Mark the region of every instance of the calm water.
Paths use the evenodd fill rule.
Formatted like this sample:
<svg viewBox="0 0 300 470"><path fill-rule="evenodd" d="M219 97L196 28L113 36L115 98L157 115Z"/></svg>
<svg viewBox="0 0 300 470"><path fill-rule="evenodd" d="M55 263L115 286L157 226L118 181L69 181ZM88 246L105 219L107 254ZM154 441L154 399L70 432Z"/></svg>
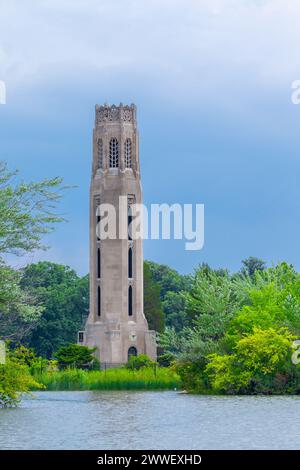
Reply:
<svg viewBox="0 0 300 470"><path fill-rule="evenodd" d="M210 397L185 395L174 392L39 392L34 398L24 400L20 408L14 409L0 410L0 449L188 449L300 449L300 397Z"/></svg>

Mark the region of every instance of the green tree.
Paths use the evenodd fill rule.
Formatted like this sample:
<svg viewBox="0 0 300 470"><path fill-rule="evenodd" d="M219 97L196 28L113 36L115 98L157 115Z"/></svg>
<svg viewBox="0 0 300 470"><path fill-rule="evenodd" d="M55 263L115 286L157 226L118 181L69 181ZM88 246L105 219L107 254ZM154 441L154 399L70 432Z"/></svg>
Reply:
<svg viewBox="0 0 300 470"><path fill-rule="evenodd" d="M163 265L153 262L149 261L145 261L144 264L147 265L151 272L153 280L160 286L160 294L162 302L165 298L165 296L169 291L176 292L185 291L189 289L190 283L190 276L181 275L175 270L165 265Z"/></svg>
<svg viewBox="0 0 300 470"><path fill-rule="evenodd" d="M189 375L194 383L199 382L194 376L192 379L192 374L201 375L207 363L207 355L220 350L220 344L226 332L231 319L236 311L240 306L238 299L236 297L233 283L227 271L222 270L214 271L206 265L201 265L196 270L192 279L190 290L184 294L186 305L186 311L190 319L190 324L181 330L176 332L175 328L168 328L165 333L159 336L159 343L165 353L173 354L177 359L180 372L186 380ZM188 369L190 374L185 374ZM200 383L204 380L202 377Z"/></svg>
<svg viewBox="0 0 300 470"><path fill-rule="evenodd" d="M20 254L38 249L45 248L41 241L43 236L47 233L53 230L55 224L64 220L56 214L55 209L57 202L61 199L62 191L66 188L61 185L62 179L58 177L37 182L26 183L22 182L16 183L17 172L10 172L4 162L0 162L0 254L9 253Z"/></svg>
<svg viewBox="0 0 300 470"><path fill-rule="evenodd" d="M58 178L46 179L40 182L26 183L17 181L17 172L10 172L4 162L0 162L0 317L1 337L19 341L32 327L40 317L42 310L33 297L21 291L19 284L19 274L4 263L2 255L9 254L19 255L38 249L45 248L42 242L42 237L54 229L55 224L64 220L56 214L56 206L60 199L64 188L61 184L62 180Z"/></svg>
<svg viewBox="0 0 300 470"><path fill-rule="evenodd" d="M247 302L236 313L232 319L228 328L227 335L231 342L235 342L245 334L252 332L254 327L259 327L265 329L271 327L288 327L291 332L296 335L300 333L300 275L296 273L293 267L285 263L280 263L276 267L270 268L262 272L256 272L252 284L244 284L247 291Z"/></svg>
<svg viewBox="0 0 300 470"><path fill-rule="evenodd" d="M161 338L166 351L175 354L177 361L177 370L186 389L201 392L211 391L221 393L299 393L299 366L295 366L291 360L293 338L299 338L300 330L300 276L291 265L282 262L277 266L262 271L256 270L252 276L230 276L224 273L220 276L211 270L201 269L196 273L188 301L188 307L193 315L192 327L186 328L179 334L166 332Z"/></svg>
<svg viewBox="0 0 300 470"><path fill-rule="evenodd" d="M156 365L155 364L147 355L141 354L137 356L131 356L126 366L127 369L134 370L140 370L141 368L148 367Z"/></svg>
<svg viewBox="0 0 300 470"><path fill-rule="evenodd" d="M7 359L5 364L0 364L0 407L7 407L16 406L20 400L21 394L29 392L31 388L42 388L30 374L28 366L21 362L14 356L12 352L7 353Z"/></svg>
<svg viewBox="0 0 300 470"><path fill-rule="evenodd" d="M44 261L34 264L28 265L23 271L23 275L21 281L21 285L24 290L37 298L43 306L44 310L43 314L39 320L31 334L29 344L39 355L50 358L56 350L65 345L76 340L78 330L81 329L88 310L88 277L79 278L73 269L66 266Z"/></svg>
<svg viewBox="0 0 300 470"><path fill-rule="evenodd" d="M188 319L186 313L186 299L182 292L167 291L162 302L162 306L166 321L166 326L173 328L178 332L182 330L188 323Z"/></svg>
<svg viewBox="0 0 300 470"><path fill-rule="evenodd" d="M258 258L254 257L250 257L242 261L243 266L241 271L243 275L249 276L252 277L256 271L264 271L266 268L266 263L262 260Z"/></svg>
<svg viewBox="0 0 300 470"><path fill-rule="evenodd" d="M192 281L192 285L190 290L185 296L187 304L186 308L188 316L192 319L196 320L198 327L202 330L205 337L209 336L213 339L218 339L225 331L226 325L233 314L240 306L239 301L236 296L235 290L230 276L227 271L216 271L211 269L205 265L201 265L195 272Z"/></svg>
<svg viewBox="0 0 300 470"><path fill-rule="evenodd" d="M58 362L58 367L63 368L70 366L77 368L86 368L90 366L95 360L93 354L97 348L88 348L88 347L75 344L71 344L62 347L53 355Z"/></svg>
<svg viewBox="0 0 300 470"><path fill-rule="evenodd" d="M164 327L164 315L162 309L160 297L160 289L159 285L154 282L151 272L148 265L144 263L144 310L146 318L148 322L149 328L159 332L163 331Z"/></svg>
<svg viewBox="0 0 300 470"><path fill-rule="evenodd" d="M150 261L145 261L144 264L150 271L152 276L153 282L159 286L160 294L165 320L166 325L176 329L176 331L180 331L187 323L187 318L185 312L185 299L182 293L190 290L191 280L190 276L181 275L175 270L165 265L161 265Z"/></svg>
<svg viewBox="0 0 300 470"><path fill-rule="evenodd" d="M63 220L56 212L56 207L64 188L60 185L63 181L59 178L46 179L40 182L23 183L17 181L17 172L10 172L4 162L0 162L0 328L1 338L8 338L12 341L18 341L26 336L39 319L43 310L34 297L20 288L20 274L4 264L3 255L8 254L20 255L38 249L45 248L42 242L42 237L53 229L55 224ZM11 406L17 404L20 393L29 391L30 387L38 385L31 376L27 366L21 363L9 353L6 364L0 365L0 406Z"/></svg>
<svg viewBox="0 0 300 470"><path fill-rule="evenodd" d="M3 340L8 340L15 343L25 339L30 333L37 323L41 316L43 311L43 306L39 305L36 298L23 290L20 286L20 273L7 266L0 260L0 338Z"/></svg>
<svg viewBox="0 0 300 470"><path fill-rule="evenodd" d="M219 393L257 393L261 392L266 393L280 393L288 391L289 387L295 383L295 379L300 377L299 370L293 370L291 366L292 344L293 336L285 329L276 330L273 328L262 329L254 327L253 332L246 335L238 341L232 354L223 355L213 354L208 357L210 361L205 369L210 379L213 391ZM296 391L300 390L300 386L298 384Z"/></svg>

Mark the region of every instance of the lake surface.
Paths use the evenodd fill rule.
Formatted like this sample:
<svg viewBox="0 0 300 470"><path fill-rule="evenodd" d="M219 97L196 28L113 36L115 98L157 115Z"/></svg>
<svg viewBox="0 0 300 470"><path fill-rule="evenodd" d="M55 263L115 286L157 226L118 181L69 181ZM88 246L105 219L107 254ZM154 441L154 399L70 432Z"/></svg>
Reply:
<svg viewBox="0 0 300 470"><path fill-rule="evenodd" d="M34 397L23 401L20 408L0 410L0 449L154 449L300 449L300 397L214 397L185 395L174 392L38 392Z"/></svg>

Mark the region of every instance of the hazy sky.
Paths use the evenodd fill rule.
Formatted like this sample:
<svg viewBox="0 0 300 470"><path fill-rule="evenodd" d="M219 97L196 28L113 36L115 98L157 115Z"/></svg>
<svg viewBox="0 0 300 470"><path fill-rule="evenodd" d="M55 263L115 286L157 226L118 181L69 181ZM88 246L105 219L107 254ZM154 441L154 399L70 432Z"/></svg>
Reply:
<svg viewBox="0 0 300 470"><path fill-rule="evenodd" d="M83 275L88 269L88 197L91 163L91 142L95 103L137 103L141 138L141 159L144 199L145 203L205 203L205 248L200 252L186 252L182 241L145 241L145 257L174 267L182 272L189 272L199 263L205 261L216 267L239 268L241 259L251 255L260 257L270 263L285 259L300 269L299 237L300 233L300 157L300 107L291 103L291 82L300 78L300 0L38 0L0 0L0 79L5 81L7 89L7 105L0 105L0 158L6 160L11 168L19 168L25 180L61 175L66 183L78 185L77 189L70 190L59 207L68 220L47 240L53 247L46 253L38 253L17 261L17 265L43 258L71 265Z"/></svg>

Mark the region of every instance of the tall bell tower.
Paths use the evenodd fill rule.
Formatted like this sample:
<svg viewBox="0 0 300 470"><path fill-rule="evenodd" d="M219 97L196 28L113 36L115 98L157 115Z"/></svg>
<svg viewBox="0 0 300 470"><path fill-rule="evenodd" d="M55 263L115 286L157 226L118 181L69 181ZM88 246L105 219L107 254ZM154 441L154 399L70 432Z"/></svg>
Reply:
<svg viewBox="0 0 300 470"><path fill-rule="evenodd" d="M142 195L140 177L139 146L135 105L126 106L122 104L109 106L109 105L100 106L96 105L95 120L93 135L93 151L92 174L90 190L90 309L84 332L79 332L79 343L96 348L100 362L110 365L127 363L129 355L145 354L156 360L156 344L154 331L149 331L143 308L143 251L142 240L129 235L121 238L119 232L119 221L125 219L127 224L130 220L130 206L135 203L142 204ZM117 221L117 235L115 239L101 237L96 229L100 221L99 208L100 204L110 204L114 207ZM127 202L120 206L120 196Z"/></svg>

